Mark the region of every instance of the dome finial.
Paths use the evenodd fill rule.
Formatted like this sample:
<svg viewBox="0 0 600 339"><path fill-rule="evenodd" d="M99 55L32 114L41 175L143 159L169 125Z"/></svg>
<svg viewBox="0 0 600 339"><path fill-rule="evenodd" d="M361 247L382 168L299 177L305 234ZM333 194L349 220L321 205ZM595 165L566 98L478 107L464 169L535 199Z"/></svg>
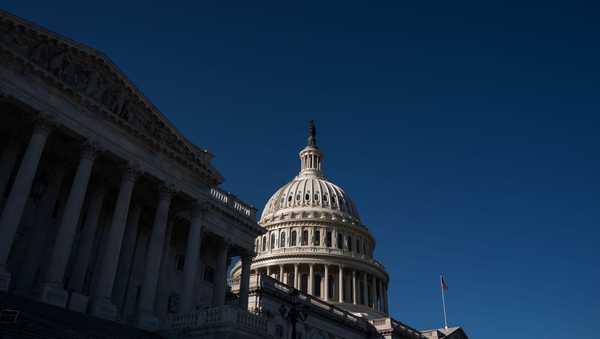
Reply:
<svg viewBox="0 0 600 339"><path fill-rule="evenodd" d="M308 146L311 146L316 147L316 129L315 125L314 120L310 120L309 125L309 131L308 142Z"/></svg>

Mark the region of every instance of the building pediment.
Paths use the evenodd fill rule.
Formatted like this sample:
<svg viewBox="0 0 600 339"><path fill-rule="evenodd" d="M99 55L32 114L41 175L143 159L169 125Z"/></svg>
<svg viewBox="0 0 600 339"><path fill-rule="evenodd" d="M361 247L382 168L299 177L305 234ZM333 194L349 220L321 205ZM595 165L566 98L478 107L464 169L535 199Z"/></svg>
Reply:
<svg viewBox="0 0 600 339"><path fill-rule="evenodd" d="M224 179L211 164L212 155L206 149L201 149L189 142L105 55L98 51L70 40L0 10L0 59L3 64L17 63L22 69L34 74L61 91L72 100L94 113L98 114L142 141L153 149L191 170L210 185L218 185Z"/></svg>

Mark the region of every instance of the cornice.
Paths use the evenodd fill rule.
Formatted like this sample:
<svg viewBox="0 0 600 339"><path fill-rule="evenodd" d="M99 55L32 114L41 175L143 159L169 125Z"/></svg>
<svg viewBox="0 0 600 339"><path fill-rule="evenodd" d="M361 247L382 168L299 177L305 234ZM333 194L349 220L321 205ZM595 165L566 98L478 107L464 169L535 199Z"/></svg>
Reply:
<svg viewBox="0 0 600 339"><path fill-rule="evenodd" d="M154 150L165 155L191 170L210 185L218 185L224 179L211 164L212 155L208 151L199 149L178 132L168 120L133 84L117 67L111 60L102 53L0 10L0 51L3 64L14 64L19 72L33 75L59 90L64 95L92 112L100 115L150 146Z"/></svg>

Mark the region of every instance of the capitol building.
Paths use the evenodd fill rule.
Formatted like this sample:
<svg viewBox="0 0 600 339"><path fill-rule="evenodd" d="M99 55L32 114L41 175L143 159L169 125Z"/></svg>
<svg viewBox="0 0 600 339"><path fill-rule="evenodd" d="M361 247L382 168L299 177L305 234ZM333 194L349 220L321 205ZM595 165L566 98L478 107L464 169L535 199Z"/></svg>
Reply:
<svg viewBox="0 0 600 339"><path fill-rule="evenodd" d="M273 194L259 218L256 208L221 187L224 178L213 162L213 153L189 141L105 54L6 12L0 11L0 338L61 339L341 339L468 339L462 327L418 330L392 317L387 292L393 285L382 263L373 258L376 243L347 192L326 178L323 169L324 154L317 144L316 126L311 122L306 146L300 152L300 174Z"/></svg>

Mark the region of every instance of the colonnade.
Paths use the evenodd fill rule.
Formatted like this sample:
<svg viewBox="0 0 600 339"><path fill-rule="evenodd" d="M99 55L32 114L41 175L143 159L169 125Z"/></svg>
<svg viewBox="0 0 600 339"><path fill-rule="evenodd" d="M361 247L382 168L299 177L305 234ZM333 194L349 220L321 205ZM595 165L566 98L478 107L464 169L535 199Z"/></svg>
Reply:
<svg viewBox="0 0 600 339"><path fill-rule="evenodd" d="M75 172L57 226L54 243L50 252L48 264L43 270L38 297L44 302L92 314L107 319L118 318L117 304L123 302L127 286L125 277L132 270L131 263L139 227L142 208L133 193L143 175L139 167L125 160L119 161L125 164L115 172L120 178L109 229L105 239L105 248L99 260L96 282L88 295L84 295L84 282L89 271L100 215L107 202L106 184L93 172L99 155L103 153L99 146L86 140L81 145ZM30 138L26 143L21 161L17 164L23 145L13 138L0 152L0 203L6 189L10 188L0 218L0 291L8 291L13 286L27 290L32 284L39 264L33 255L24 255L18 278L10 283L15 272L10 272L8 262L24 213L49 136L59 131L47 119L36 119ZM159 325L154 308L159 284L160 264L167 239L167 226L173 214L173 202L178 193L169 184L155 180L143 180L146 189L160 192L150 209L155 211L145 261L143 279L139 298L137 324L142 327L152 329ZM193 201L186 248L180 312L191 312L194 306L194 285L200 264L200 249L205 231L203 216L207 213L207 205L202 201ZM43 246L47 224L56 208L61 190L67 181L65 164L61 161L51 164L56 167L50 170L46 189L36 211L36 222L27 238L31 244ZM231 244L223 238L218 247L212 306L222 306L225 302L228 258ZM242 256L243 269L241 289L246 295L241 301L247 303L250 269L250 254ZM76 237L82 210L86 211L78 241ZM72 267L67 285L65 285L67 269L70 262ZM18 164L15 177L10 186L11 176Z"/></svg>
<svg viewBox="0 0 600 339"><path fill-rule="evenodd" d="M281 282L328 302L361 305L368 307L375 311L388 314L387 280L381 276L356 269L349 266L334 264L308 263L294 263L292 264L285 264L257 266L252 269L256 272L267 275L277 279Z"/></svg>

